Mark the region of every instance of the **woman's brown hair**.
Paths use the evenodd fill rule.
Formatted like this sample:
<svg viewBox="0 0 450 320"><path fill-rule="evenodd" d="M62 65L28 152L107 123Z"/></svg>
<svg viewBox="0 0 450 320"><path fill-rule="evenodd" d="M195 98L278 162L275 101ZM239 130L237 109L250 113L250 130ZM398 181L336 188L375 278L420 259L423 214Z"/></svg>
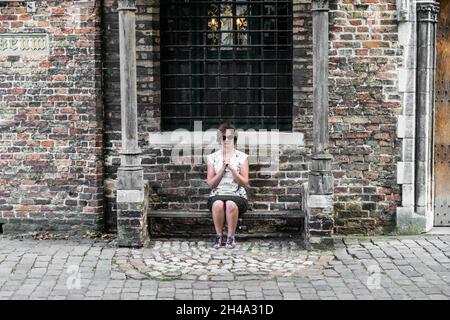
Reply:
<svg viewBox="0 0 450 320"><path fill-rule="evenodd" d="M226 135L226 130L233 130L234 138L234 144L237 145L238 133L235 126L231 123L230 122L226 122L226 123L221 124L218 129L217 136L217 140L220 145L220 141L222 141L222 136Z"/></svg>

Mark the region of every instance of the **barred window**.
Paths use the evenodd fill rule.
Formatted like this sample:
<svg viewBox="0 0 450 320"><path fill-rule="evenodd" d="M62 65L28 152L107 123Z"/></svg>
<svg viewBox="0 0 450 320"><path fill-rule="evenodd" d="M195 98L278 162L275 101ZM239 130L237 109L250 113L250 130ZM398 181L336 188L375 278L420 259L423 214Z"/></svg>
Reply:
<svg viewBox="0 0 450 320"><path fill-rule="evenodd" d="M162 99L161 104L162 130L171 130L182 128L193 130L194 121L199 120L203 121L203 129L215 128L224 121L230 121L243 129L278 129L282 131L290 131L292 126L292 1L253 1L249 0L215 1L163 0L161 4L161 87Z"/></svg>

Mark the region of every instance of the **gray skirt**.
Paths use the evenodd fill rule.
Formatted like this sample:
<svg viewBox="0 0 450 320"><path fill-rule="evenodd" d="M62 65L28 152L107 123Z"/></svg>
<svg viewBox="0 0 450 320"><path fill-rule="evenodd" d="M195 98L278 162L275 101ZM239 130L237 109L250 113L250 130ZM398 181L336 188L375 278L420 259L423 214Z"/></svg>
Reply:
<svg viewBox="0 0 450 320"><path fill-rule="evenodd" d="M213 203L217 200L222 200L225 204L226 202L227 201L231 201L235 202L238 208L239 212L239 214L242 214L246 212L248 208L248 203L247 199L244 198L239 196L227 195L217 195L210 197L208 200L208 207L210 212L212 212L212 207Z"/></svg>

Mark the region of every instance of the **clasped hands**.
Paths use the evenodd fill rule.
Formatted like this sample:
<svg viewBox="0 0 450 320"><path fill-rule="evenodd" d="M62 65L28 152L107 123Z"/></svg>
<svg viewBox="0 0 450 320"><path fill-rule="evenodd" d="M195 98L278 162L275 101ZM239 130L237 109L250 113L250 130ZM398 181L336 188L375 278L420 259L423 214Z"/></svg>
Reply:
<svg viewBox="0 0 450 320"><path fill-rule="evenodd" d="M236 168L231 164L229 160L223 160L223 167L225 172L228 167L232 172L234 172L236 171Z"/></svg>

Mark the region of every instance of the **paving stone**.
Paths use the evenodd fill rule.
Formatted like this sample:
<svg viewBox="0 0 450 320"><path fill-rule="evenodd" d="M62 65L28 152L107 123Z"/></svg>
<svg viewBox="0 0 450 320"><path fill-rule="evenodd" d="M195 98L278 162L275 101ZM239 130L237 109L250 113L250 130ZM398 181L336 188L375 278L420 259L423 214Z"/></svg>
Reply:
<svg viewBox="0 0 450 320"><path fill-rule="evenodd" d="M212 298L213 300L217 300L230 299L230 295L227 293L212 293Z"/></svg>
<svg viewBox="0 0 450 320"><path fill-rule="evenodd" d="M277 299L449 299L450 264L448 260L450 236L438 238L419 238L426 241L377 239L362 244L356 241L347 248L355 256L347 255L346 250L338 249L334 261L332 252L307 252L287 241L241 242L238 250L210 251L209 242L159 241L151 248L135 249L108 247L107 243L94 243L89 240L67 242L63 245L50 240L40 242L0 239L0 299L18 298L53 299L57 297L66 299ZM67 290L68 270L70 263L78 263L82 282L80 290ZM381 289L372 290L368 280L371 266L378 266L381 272ZM164 279L150 280L149 272L158 272ZM184 270L183 280L177 279L179 270ZM10 241L2 246L2 241Z"/></svg>

